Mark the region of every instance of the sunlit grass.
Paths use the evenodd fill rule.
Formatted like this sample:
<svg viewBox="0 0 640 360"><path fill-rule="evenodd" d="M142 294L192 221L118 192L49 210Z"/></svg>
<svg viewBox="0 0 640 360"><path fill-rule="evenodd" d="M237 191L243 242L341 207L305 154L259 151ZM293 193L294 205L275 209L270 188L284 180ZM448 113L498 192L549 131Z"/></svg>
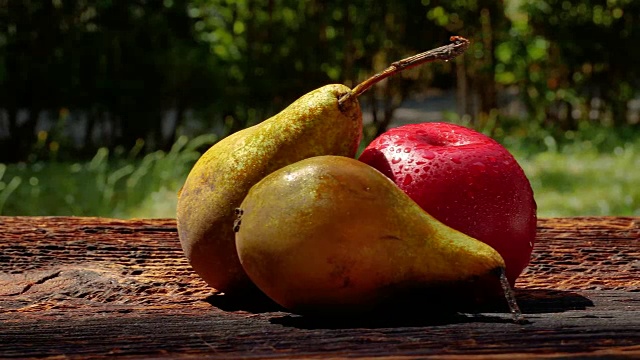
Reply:
<svg viewBox="0 0 640 360"><path fill-rule="evenodd" d="M158 151L140 158L131 153L114 154L105 149L99 150L91 161L79 163L43 162L28 164L0 165L0 215L54 215L97 216L123 218L175 217L178 190L182 185L190 169L200 155L200 151L217 140L211 136L203 136L195 139L180 138L169 152ZM551 140L546 151L535 150L533 154L516 145L512 150L531 182L538 206L539 217L602 215L627 216L640 215L640 139L615 147L610 151L597 150L589 141L578 141L571 145L565 145L559 151Z"/></svg>
<svg viewBox="0 0 640 360"><path fill-rule="evenodd" d="M516 155L531 182L538 207L539 217L596 215L635 216L640 215L640 141L617 147L611 152L604 153L589 149L585 150L578 146L568 148L561 152L548 151L527 157Z"/></svg>
<svg viewBox="0 0 640 360"><path fill-rule="evenodd" d="M188 172L200 155L199 149L215 142L215 136L205 134L190 141L185 137L180 137L169 152L157 151L138 159L134 154L112 154L105 147L99 150L91 161L82 163L38 162L31 164L14 164L0 167L0 215L52 215L97 216L121 218L142 217L174 217L177 192L182 185Z"/></svg>

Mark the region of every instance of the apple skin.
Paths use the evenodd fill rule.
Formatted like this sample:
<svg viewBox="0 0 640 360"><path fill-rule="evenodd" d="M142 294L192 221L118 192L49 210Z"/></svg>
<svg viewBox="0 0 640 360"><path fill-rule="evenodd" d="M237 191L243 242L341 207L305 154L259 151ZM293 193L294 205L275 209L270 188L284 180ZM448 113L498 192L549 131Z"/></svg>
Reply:
<svg viewBox="0 0 640 360"><path fill-rule="evenodd" d="M501 254L505 261L507 277L512 286L529 262L536 236L537 208L530 183L521 167L507 149L491 138L474 130L454 124L431 122L406 125L388 130L366 147L359 159L380 171L392 180L427 212L445 224L453 228L488 244Z"/></svg>

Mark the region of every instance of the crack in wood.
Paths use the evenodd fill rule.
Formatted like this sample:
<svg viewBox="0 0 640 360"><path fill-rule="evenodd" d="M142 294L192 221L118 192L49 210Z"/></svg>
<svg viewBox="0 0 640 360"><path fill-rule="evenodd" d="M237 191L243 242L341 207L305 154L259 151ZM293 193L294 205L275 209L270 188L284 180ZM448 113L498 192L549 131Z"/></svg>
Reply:
<svg viewBox="0 0 640 360"><path fill-rule="evenodd" d="M40 279L34 282L27 284L23 289L18 295L21 295L25 293L31 289L34 285L38 285L43 284L47 281L55 278L60 276L61 271L58 271L46 276L44 276Z"/></svg>

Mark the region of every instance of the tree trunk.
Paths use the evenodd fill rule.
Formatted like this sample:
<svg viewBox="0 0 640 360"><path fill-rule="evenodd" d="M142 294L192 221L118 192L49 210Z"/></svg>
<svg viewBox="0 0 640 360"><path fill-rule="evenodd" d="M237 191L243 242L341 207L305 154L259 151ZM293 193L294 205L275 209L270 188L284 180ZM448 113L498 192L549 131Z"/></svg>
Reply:
<svg viewBox="0 0 640 360"><path fill-rule="evenodd" d="M457 111L460 118L471 113L469 97L469 92L467 78L465 59L465 55L461 55L457 60L455 64L456 70L456 76L457 82L456 87L457 107Z"/></svg>
<svg viewBox="0 0 640 360"><path fill-rule="evenodd" d="M100 114L98 110L89 110L87 113L87 121L85 129L82 150L83 153L88 155L90 153L95 149L95 145L93 142L92 136L95 126L96 122L96 118L100 118Z"/></svg>
<svg viewBox="0 0 640 360"><path fill-rule="evenodd" d="M18 131L17 126L17 108L13 106L9 106L7 110L7 116L9 136L7 139L2 142L2 151L0 154L0 162L6 162L10 163L18 161L18 153L15 148L19 145L19 138L17 134Z"/></svg>
<svg viewBox="0 0 640 360"><path fill-rule="evenodd" d="M497 92L493 69L495 64L494 43L494 37L493 18L498 15L493 13L487 8L481 9L481 16L482 36L484 51L483 70L478 73L479 83L478 92L480 103L480 116L481 126L485 126L488 122L491 111L497 108Z"/></svg>
<svg viewBox="0 0 640 360"><path fill-rule="evenodd" d="M165 148L169 148L176 142L177 134L177 130L183 122L186 109L185 103L182 99L178 99L176 106L176 113L175 120L172 125L167 138L164 145Z"/></svg>

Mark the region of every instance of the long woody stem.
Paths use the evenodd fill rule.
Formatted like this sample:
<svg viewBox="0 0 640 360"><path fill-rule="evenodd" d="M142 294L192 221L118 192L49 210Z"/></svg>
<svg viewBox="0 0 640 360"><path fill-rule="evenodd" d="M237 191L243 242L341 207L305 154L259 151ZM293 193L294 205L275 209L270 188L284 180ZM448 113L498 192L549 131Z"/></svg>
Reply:
<svg viewBox="0 0 640 360"><path fill-rule="evenodd" d="M426 63L438 60L447 61L451 60L465 52L469 45L469 40L459 36L453 36L449 39L453 43L430 50L395 62L383 71L369 78L356 86L349 92L340 97L338 101L340 106L354 96L356 97L367 91L371 86L384 79L406 69L411 68Z"/></svg>

